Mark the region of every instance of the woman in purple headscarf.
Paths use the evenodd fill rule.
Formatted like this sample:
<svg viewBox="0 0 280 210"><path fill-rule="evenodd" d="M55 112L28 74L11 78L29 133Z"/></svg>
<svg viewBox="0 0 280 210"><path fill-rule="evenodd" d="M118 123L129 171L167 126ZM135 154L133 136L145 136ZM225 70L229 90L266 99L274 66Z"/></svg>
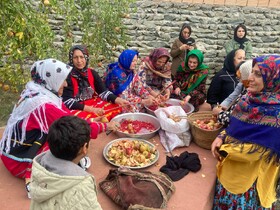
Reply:
<svg viewBox="0 0 280 210"><path fill-rule="evenodd" d="M242 97L233 110L228 127L216 138L212 144L211 150L213 154L219 161L217 165L217 182L213 209L275 209L274 203L280 195L280 185L279 180L280 164L280 143L279 139L280 133L280 55L266 55L253 59L253 68L249 78L248 94Z"/></svg>

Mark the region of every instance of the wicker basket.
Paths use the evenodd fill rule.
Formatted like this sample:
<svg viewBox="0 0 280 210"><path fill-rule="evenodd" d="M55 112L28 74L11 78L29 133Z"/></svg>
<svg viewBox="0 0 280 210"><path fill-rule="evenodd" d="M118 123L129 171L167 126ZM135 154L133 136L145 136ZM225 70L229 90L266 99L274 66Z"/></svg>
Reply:
<svg viewBox="0 0 280 210"><path fill-rule="evenodd" d="M218 129L212 130L206 130L198 127L193 124L194 121L197 120L209 119L213 117L213 115L211 111L203 111L199 112L193 113L188 116L188 121L190 125L191 132L193 139L194 142L199 146L206 149L211 149L211 145L214 140L220 132L222 129L222 127Z"/></svg>

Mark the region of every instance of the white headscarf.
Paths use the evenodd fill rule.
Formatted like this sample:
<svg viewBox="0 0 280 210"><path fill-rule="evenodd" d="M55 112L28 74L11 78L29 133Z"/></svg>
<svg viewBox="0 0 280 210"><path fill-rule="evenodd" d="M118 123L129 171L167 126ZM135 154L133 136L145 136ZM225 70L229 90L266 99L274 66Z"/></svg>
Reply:
<svg viewBox="0 0 280 210"><path fill-rule="evenodd" d="M246 61L242 64L241 65L239 69L241 76L241 80L248 80L249 76L250 72L251 74L253 63L252 65L253 61L254 60L248 60Z"/></svg>
<svg viewBox="0 0 280 210"><path fill-rule="evenodd" d="M11 145L11 138L14 133L14 139L22 143L24 142L26 133L26 128L31 112L34 115L40 127L42 133L48 133L49 127L47 123L45 110L45 106L48 102L54 105L59 109L63 108L62 107L62 100L56 95L59 89L63 83L66 79L72 68L68 65L60 61L53 59L47 59L45 60L41 60L34 63L31 68L31 73L32 81L28 82L25 88L21 94L20 99L17 104L16 104L8 121L0 143L0 148L1 152L9 153ZM17 128L17 124L22 120L22 133L20 138ZM12 144L15 145L16 141Z"/></svg>

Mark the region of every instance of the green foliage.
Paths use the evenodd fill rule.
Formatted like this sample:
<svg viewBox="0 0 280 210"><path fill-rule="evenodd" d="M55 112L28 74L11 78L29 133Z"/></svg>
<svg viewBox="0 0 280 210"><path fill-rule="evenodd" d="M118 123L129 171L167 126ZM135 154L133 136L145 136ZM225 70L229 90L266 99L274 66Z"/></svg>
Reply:
<svg viewBox="0 0 280 210"><path fill-rule="evenodd" d="M1 106L0 113L0 127L5 126L7 122L9 116L12 111L14 106L18 100L18 93L9 92L5 91L0 88L0 96L1 94L0 101Z"/></svg>
<svg viewBox="0 0 280 210"><path fill-rule="evenodd" d="M26 82L26 77L22 68L26 60L35 60L49 56L56 56L52 52L52 48L49 47L52 42L54 35L49 26L47 20L47 14L42 11L43 7L41 4L39 7L40 12L33 9L35 7L29 2L31 1L2 0L0 14L1 18L0 27L0 38L1 42L0 47L0 81L17 88Z"/></svg>
<svg viewBox="0 0 280 210"><path fill-rule="evenodd" d="M26 83L29 79L29 71L24 71L26 67L27 62L32 63L37 60L52 57L67 62L69 49L74 43L87 45L91 56L91 66L100 61L106 60L110 60L113 51L117 45L125 46L128 38L125 35L125 28L122 22L122 18L128 18L129 5L136 0L41 0L26 1L24 0L1 0L0 21L0 82L11 86L15 91L22 88L22 85ZM56 36L62 37L63 44L60 46L55 45L55 40ZM78 30L82 32L82 39L78 40L75 34ZM54 30L58 26L50 19L54 19L59 23L62 30Z"/></svg>

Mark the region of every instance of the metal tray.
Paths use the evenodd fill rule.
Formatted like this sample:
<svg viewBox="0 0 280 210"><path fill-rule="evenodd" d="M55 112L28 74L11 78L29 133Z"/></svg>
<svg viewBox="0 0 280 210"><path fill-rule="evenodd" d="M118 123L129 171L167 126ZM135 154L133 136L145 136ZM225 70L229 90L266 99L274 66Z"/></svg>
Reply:
<svg viewBox="0 0 280 210"><path fill-rule="evenodd" d="M108 157L108 152L110 148L111 148L113 144L119 141L126 140L132 141L135 140L143 142L149 146L152 147L156 148L154 144L153 144L150 142L143 139L131 138L119 138L110 142L104 147L103 151L103 155L106 161L107 161L111 164L115 166L119 167L123 166L132 169L140 169L148 167L154 164L158 160L159 156L159 151L156 149L155 156L156 157L147 164L142 166L138 166L134 167L130 166L116 164L115 162L110 160Z"/></svg>

